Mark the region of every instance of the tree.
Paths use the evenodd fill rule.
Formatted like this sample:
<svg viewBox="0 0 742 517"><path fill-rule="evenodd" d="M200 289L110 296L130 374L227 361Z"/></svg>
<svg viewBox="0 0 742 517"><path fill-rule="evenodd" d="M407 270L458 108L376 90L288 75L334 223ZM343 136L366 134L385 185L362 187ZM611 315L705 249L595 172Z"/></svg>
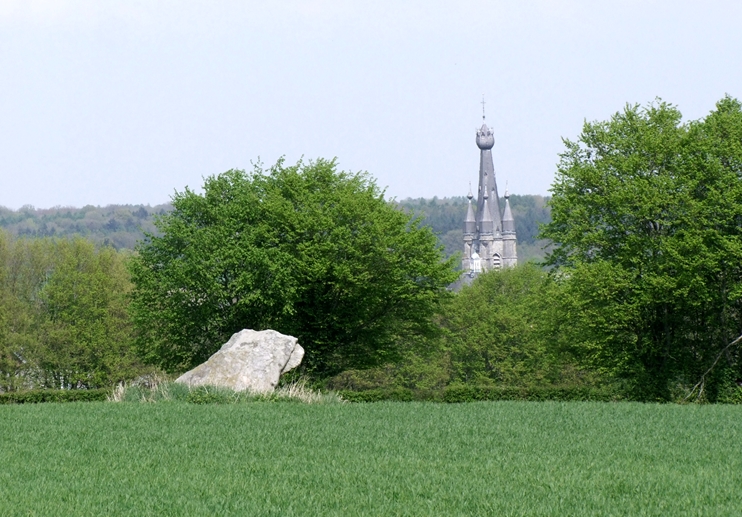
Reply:
<svg viewBox="0 0 742 517"><path fill-rule="evenodd" d="M526 263L505 270L488 272L479 276L472 285L464 287L457 296L447 303L441 317L441 325L446 329L445 346L449 353L455 380L466 383L483 384L493 383L514 386L574 383L571 357L563 352L558 308L555 302L561 295L562 286L537 265Z"/></svg>
<svg viewBox="0 0 742 517"><path fill-rule="evenodd" d="M46 384L53 387L101 387L130 379L136 375L139 365L133 350L133 330L127 310L131 283L122 257L111 247L96 248L92 242L79 238L55 241L55 262L52 273L44 283L38 294L39 307L42 319L37 329L35 362L44 373Z"/></svg>
<svg viewBox="0 0 742 517"><path fill-rule="evenodd" d="M404 336L432 331L430 317L455 276L453 260L444 260L434 234L409 215L384 200L383 193L365 173L338 172L334 161L320 160L287 167L282 159L266 171L258 164L251 173L235 169L206 179L202 195L187 188L173 197L174 210L160 218L156 225L162 236L149 235L130 266L134 283L133 314L140 333L138 346L146 359L171 371L181 371L206 360L234 333L244 328L273 329L296 336L305 349L304 371L317 376L329 375L350 367L366 367L395 358Z"/></svg>
<svg viewBox="0 0 742 517"><path fill-rule="evenodd" d="M570 285L564 300L582 359L594 366L630 379L641 398L668 399L674 386L689 386L742 330L742 111L739 101L725 97L705 119L683 124L679 110L663 101L647 107L629 106L606 122L586 123L577 142L566 140L552 192L552 222L544 226L542 236L553 240L555 247L547 260L559 277ZM723 379L742 369L740 350L729 350L709 393L712 398L729 383Z"/></svg>
<svg viewBox="0 0 742 517"><path fill-rule="evenodd" d="M14 238L0 229L0 389L4 391L27 388L90 388L110 385L133 377L142 370L133 349L133 329L126 309L131 285L122 255L109 247L97 248L94 244L79 237L73 240L44 238L38 239Z"/></svg>

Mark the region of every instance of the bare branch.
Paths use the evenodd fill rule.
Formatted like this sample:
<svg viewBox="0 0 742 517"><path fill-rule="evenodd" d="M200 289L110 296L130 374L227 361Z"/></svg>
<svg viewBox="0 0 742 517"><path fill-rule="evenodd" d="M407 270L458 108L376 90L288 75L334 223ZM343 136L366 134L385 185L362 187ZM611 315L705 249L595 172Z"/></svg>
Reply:
<svg viewBox="0 0 742 517"><path fill-rule="evenodd" d="M738 337L721 350L708 370L702 375L700 380L693 388L690 392L683 400L688 400L694 393L697 389L699 390L696 398L697 402L701 398L705 385L706 376L711 372L718 362L722 355L726 352L733 346L741 342L742 342L742 335Z"/></svg>

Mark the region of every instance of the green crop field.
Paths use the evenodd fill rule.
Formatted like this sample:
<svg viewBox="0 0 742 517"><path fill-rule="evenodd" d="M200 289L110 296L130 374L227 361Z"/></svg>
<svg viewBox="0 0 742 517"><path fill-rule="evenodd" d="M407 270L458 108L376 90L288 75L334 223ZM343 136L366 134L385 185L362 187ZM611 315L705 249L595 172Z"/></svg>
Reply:
<svg viewBox="0 0 742 517"><path fill-rule="evenodd" d="M311 405L287 402L260 402L218 405L203 405L174 402L152 403L88 403L0 406L0 516L201 515L443 515L742 515L742 406L664 405L629 403L484 402L464 404L396 403Z"/></svg>

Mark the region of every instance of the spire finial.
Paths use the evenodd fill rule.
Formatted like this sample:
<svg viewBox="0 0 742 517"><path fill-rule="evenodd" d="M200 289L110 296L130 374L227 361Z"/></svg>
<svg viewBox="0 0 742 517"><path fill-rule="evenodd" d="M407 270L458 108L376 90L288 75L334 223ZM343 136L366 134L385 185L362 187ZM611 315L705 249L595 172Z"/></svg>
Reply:
<svg viewBox="0 0 742 517"><path fill-rule="evenodd" d="M467 199L468 197L470 204L473 197L471 186L471 182L469 182L469 191L467 197Z"/></svg>
<svg viewBox="0 0 742 517"><path fill-rule="evenodd" d="M484 95L483 93L481 103L483 107L483 122L485 119L485 104L486 104L484 99Z"/></svg>
<svg viewBox="0 0 742 517"><path fill-rule="evenodd" d="M505 196L504 196L506 199L509 198L508 186L508 182L506 179Z"/></svg>

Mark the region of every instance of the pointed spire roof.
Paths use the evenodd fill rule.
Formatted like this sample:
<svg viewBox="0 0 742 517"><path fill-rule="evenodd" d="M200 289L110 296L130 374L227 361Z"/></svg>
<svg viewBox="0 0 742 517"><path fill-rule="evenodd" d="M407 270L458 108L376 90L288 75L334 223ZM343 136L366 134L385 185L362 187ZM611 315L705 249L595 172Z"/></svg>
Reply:
<svg viewBox="0 0 742 517"><path fill-rule="evenodd" d="M484 234L489 234L493 233L494 229L494 224L491 212L489 207L488 200L488 195L486 187L483 194L483 204L481 213L480 218L480 232Z"/></svg>
<svg viewBox="0 0 742 517"><path fill-rule="evenodd" d="M505 206L502 218L502 229L503 233L515 233L514 220L511 210L509 200L509 193L506 187L505 196Z"/></svg>
<svg viewBox="0 0 742 517"><path fill-rule="evenodd" d="M469 192L467 196L468 200L468 205L467 212L464 224L464 234L474 234L476 231L476 221L474 212L472 204L473 195L471 191L471 183L469 187Z"/></svg>

